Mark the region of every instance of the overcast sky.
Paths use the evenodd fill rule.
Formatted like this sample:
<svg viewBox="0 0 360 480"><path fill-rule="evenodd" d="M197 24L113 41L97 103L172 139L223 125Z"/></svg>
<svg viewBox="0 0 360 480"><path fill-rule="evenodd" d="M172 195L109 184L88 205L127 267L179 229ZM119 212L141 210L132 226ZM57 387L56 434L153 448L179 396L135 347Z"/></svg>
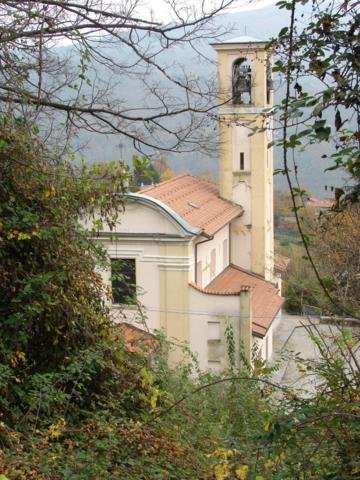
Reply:
<svg viewBox="0 0 360 480"><path fill-rule="evenodd" d="M189 8L195 9L195 11L199 12L198 6L205 5L205 7L207 12L219 7L223 0L175 0L140 0L134 12L134 16L138 15L143 18L152 18L157 21L162 22L168 22L177 20L171 7L171 3L175 4L178 11L182 9L187 12ZM231 12L246 11L260 9L270 5L275 4L275 0L235 0L232 4L224 13ZM122 4L123 0L115 0L121 2Z"/></svg>

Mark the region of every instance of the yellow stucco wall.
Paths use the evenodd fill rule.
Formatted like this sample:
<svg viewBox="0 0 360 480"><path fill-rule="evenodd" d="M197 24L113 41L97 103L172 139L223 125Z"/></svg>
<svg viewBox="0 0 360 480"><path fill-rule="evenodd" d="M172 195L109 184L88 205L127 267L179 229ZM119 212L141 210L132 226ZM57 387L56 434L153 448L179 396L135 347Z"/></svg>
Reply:
<svg viewBox="0 0 360 480"><path fill-rule="evenodd" d="M250 202L250 212L251 252L251 270L271 281L273 274L273 155L272 148L268 149L267 145L271 140L271 133L267 131L258 132L246 139L243 133L244 129L250 133L252 127L266 128L269 117L268 111L272 104L272 94L268 104L267 99L266 66L269 52L265 50L265 44L245 44L231 45L222 44L215 47L218 54L218 70L220 90L220 101L224 103L220 109L220 194L228 200L237 201L234 187L241 182L245 182L250 186L249 199L243 199L246 203ZM232 66L235 60L242 57L247 58L251 63L252 84L251 89L251 104L232 104L231 99ZM249 151L250 158L246 161L250 171L233 171L236 163L234 135L240 135L236 130L242 130L241 137L245 151ZM241 262L239 266L246 268Z"/></svg>
<svg viewBox="0 0 360 480"><path fill-rule="evenodd" d="M189 314L189 299L188 290L189 272L185 270L164 268L160 270L160 325L166 332L167 338L175 343L190 343ZM160 247L160 252L162 256L191 256L191 248L190 244L185 244L163 243ZM183 353L181 349L174 346L174 348L170 353L169 364L176 364L181 360Z"/></svg>

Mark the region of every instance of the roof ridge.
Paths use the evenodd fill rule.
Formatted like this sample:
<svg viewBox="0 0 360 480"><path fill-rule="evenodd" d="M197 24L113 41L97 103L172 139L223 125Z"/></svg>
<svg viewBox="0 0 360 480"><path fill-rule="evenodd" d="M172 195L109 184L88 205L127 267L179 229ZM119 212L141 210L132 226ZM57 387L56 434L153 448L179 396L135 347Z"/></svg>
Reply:
<svg viewBox="0 0 360 480"><path fill-rule="evenodd" d="M271 281L267 280L262 276L261 275L256 273L242 268L238 266L231 263L229 266L230 268L230 266L244 273L254 277L267 283L275 287L275 286Z"/></svg>
<svg viewBox="0 0 360 480"><path fill-rule="evenodd" d="M141 198L149 197L159 201L170 208L189 224L203 230L206 234L211 236L226 225L230 223L233 219L242 215L244 210L242 206L220 197L218 184L187 173L184 173L166 181L153 186L149 186L141 190L137 195Z"/></svg>
<svg viewBox="0 0 360 480"><path fill-rule="evenodd" d="M139 193L141 194L158 187L169 183L179 179L186 176L193 177L191 174L187 173L184 173L177 175L167 180L161 181L160 183L148 186L138 192Z"/></svg>
<svg viewBox="0 0 360 480"><path fill-rule="evenodd" d="M226 272L228 272L232 266L232 264L229 264L216 276L212 279L210 283L204 288L211 288L211 285L217 281L221 276L226 274ZM250 285L243 285L248 289L245 291L251 290L254 288Z"/></svg>
<svg viewBox="0 0 360 480"><path fill-rule="evenodd" d="M219 188L219 183L215 181L211 180L204 179L198 176L194 176L197 178L202 182L206 183L211 184L211 185L216 187Z"/></svg>
<svg viewBox="0 0 360 480"><path fill-rule="evenodd" d="M197 176L186 173L172 178L168 180L152 186L141 191L141 193L151 193L151 191L160 188L164 185L185 177L188 177L198 183L209 184L205 186L208 186L214 188L217 190L219 190L218 184L204 180ZM188 198L188 193L186 190L186 185L177 185L179 186L174 185L174 189L165 196L171 196L174 192L178 192L178 198ZM219 214L213 218L217 218L220 214ZM218 195L217 198L221 198Z"/></svg>
<svg viewBox="0 0 360 480"><path fill-rule="evenodd" d="M167 180L162 181L156 184L147 186L139 192L145 192L152 189L169 183L184 177L190 177L200 182L205 183L206 183L212 186L212 187L219 188L219 186L217 182L200 178L198 175L193 175L187 172L175 176ZM230 200L222 199L228 201ZM220 195L219 198L221 198Z"/></svg>

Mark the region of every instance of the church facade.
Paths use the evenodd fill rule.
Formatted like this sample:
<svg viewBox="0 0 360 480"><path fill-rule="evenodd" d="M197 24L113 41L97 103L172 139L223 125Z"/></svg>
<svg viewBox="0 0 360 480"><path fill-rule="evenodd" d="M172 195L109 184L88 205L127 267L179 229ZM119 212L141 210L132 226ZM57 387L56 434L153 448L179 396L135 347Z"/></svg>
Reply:
<svg viewBox="0 0 360 480"><path fill-rule="evenodd" d="M279 289L279 270L274 269L273 218L273 149L269 144L272 139L272 114L273 96L271 72L271 55L264 42L248 37L242 37L213 45L218 55L220 98L219 124L220 146L219 170L220 180L219 185L185 174L146 188L135 194L128 193L124 212L113 231L102 231L99 237L106 249L111 260L111 269L103 273L105 282L113 289L112 313L116 322L126 322L150 331L163 330L174 347L170 361L178 361L182 354L181 345L188 345L198 359L200 368L219 371L227 365L226 338L231 330L239 359L241 350L249 359L254 346L265 361L271 358L273 333L279 319L282 300Z"/></svg>

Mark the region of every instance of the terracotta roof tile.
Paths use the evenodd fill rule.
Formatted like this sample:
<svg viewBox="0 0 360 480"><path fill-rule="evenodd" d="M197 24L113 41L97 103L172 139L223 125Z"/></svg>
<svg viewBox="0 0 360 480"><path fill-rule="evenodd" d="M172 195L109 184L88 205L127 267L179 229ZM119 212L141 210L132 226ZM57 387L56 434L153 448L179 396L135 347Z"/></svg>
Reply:
<svg viewBox="0 0 360 480"><path fill-rule="evenodd" d="M274 267L275 271L281 272L285 272L290 262L290 258L279 254L277 253L275 253L274 258Z"/></svg>
<svg viewBox="0 0 360 480"><path fill-rule="evenodd" d="M125 322L119 324L115 327L118 332L120 332L125 342L125 344L129 352L134 353L143 353L146 351L150 352L154 350L158 343L158 341L155 336L150 333L146 332L135 326Z"/></svg>
<svg viewBox="0 0 360 480"><path fill-rule="evenodd" d="M185 174L178 176L154 186L144 188L138 193L160 200L171 208L192 226L202 228L207 235L211 236L228 223L235 218L242 215L243 211L242 207L226 200L220 198L218 185L191 175Z"/></svg>
<svg viewBox="0 0 360 480"><path fill-rule="evenodd" d="M333 199L320 199L313 197L309 197L308 201L306 204L306 206L317 208L322 208L329 209L333 207L335 203L335 200Z"/></svg>
<svg viewBox="0 0 360 480"><path fill-rule="evenodd" d="M221 290L216 290L216 288L207 287L205 288L200 287L194 283L190 281L189 285L193 288L201 292L206 294L217 295L226 295L231 296L240 295L241 292L245 292L251 290L251 287L247 285L239 285L237 289L232 289L230 288L229 290L225 289Z"/></svg>
<svg viewBox="0 0 360 480"><path fill-rule="evenodd" d="M222 295L240 295L245 286L245 291L251 288L252 294L253 334L262 337L265 335L273 320L281 307L284 300L278 293L277 288L270 282L265 280L261 277L243 270L233 265L230 265L204 289L198 289L204 293Z"/></svg>

